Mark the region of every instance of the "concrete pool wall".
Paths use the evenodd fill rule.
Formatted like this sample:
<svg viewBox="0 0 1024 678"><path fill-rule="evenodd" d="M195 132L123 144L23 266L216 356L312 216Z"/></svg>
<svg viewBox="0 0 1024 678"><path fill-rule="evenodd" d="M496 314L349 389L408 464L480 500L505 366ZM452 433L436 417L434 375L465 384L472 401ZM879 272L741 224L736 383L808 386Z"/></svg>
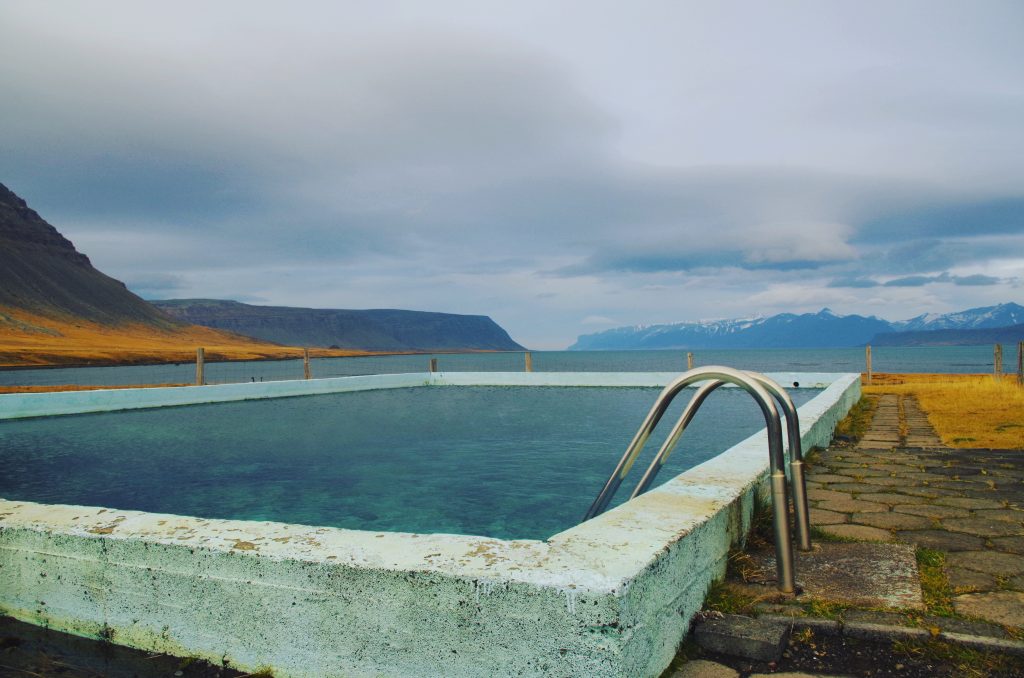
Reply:
<svg viewBox="0 0 1024 678"><path fill-rule="evenodd" d="M723 575L729 548L746 534L756 495L764 492L768 455L763 431L640 497L548 539L507 541L473 536L371 532L267 522L213 520L119 510L0 500L0 611L24 621L152 651L199 657L251 671L268 666L278 676L491 676L508 675L601 676L656 676L667 666L711 582ZM192 392L195 397L229 400L360 389L434 385L524 385L661 386L678 374L441 373L162 389L0 396L0 409L26 416L75 411L154 406L157 391ZM827 387L800 409L803 449L828 444L835 426L859 397L859 375L773 375L782 383ZM49 405L28 396L57 395Z"/></svg>

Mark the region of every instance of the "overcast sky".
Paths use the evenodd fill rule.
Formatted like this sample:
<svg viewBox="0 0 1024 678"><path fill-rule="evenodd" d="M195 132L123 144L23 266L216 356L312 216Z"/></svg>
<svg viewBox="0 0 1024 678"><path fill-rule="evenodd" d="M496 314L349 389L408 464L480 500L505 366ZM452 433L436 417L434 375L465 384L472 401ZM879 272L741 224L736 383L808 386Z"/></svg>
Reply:
<svg viewBox="0 0 1024 678"><path fill-rule="evenodd" d="M4 2L0 5L0 179L89 255L95 265L146 298L204 297L328 308L403 308L489 315L527 347L563 348L581 334L624 325L831 309L897 319L1024 298L1024 2L961 2L442 2Z"/></svg>

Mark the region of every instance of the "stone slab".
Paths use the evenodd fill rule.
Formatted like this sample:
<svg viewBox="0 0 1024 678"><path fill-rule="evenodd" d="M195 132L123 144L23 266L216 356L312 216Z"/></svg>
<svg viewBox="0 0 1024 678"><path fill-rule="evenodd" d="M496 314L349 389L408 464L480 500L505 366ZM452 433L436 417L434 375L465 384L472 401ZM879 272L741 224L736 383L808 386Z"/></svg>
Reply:
<svg viewBox="0 0 1024 678"><path fill-rule="evenodd" d="M1002 509L988 509L975 511L975 517L997 520L1019 524L1024 523L1024 511L1010 508Z"/></svg>
<svg viewBox="0 0 1024 678"><path fill-rule="evenodd" d="M891 506L900 505L913 504L918 502L923 503L928 500L924 498L911 498L906 495L885 491L880 492L865 492L857 496L861 500L887 504Z"/></svg>
<svg viewBox="0 0 1024 678"><path fill-rule="evenodd" d="M807 491L807 496L810 501L852 500L852 496L847 493L823 489L811 489Z"/></svg>
<svg viewBox="0 0 1024 678"><path fill-rule="evenodd" d="M813 473L808 475L808 479L818 483L826 484L837 483L845 483L851 480L850 476L824 473Z"/></svg>
<svg viewBox="0 0 1024 678"><path fill-rule="evenodd" d="M849 517L847 514L814 508L809 509L809 517L811 525L831 525L845 523L849 521Z"/></svg>
<svg viewBox="0 0 1024 678"><path fill-rule="evenodd" d="M930 518L938 519L968 517L971 513L966 509L958 508L954 507L929 504L901 504L893 507L893 511L897 513L903 513Z"/></svg>
<svg viewBox="0 0 1024 678"><path fill-rule="evenodd" d="M905 530L912 529L924 529L932 526L932 520L924 517L900 513L888 512L884 513L861 513L851 517L851 523L870 526L888 530L897 529Z"/></svg>
<svg viewBox="0 0 1024 678"><path fill-rule="evenodd" d="M887 487L906 485L908 484L908 480L885 476L883 477L865 477L861 482L866 484Z"/></svg>
<svg viewBox="0 0 1024 678"><path fill-rule="evenodd" d="M954 607L958 613L968 616L976 617L1000 624L1017 627L1024 627L1024 592L1010 591L997 591L999 592L977 593L956 596L953 600Z"/></svg>
<svg viewBox="0 0 1024 678"><path fill-rule="evenodd" d="M725 615L721 618L705 620L695 628L695 639L702 648L724 654L762 661L779 661L789 636L789 630L785 625L738 615Z"/></svg>
<svg viewBox="0 0 1024 678"><path fill-rule="evenodd" d="M893 541L893 535L889 531L873 527L860 525L846 524L838 525L824 525L820 528L825 532L839 538L879 542L888 542Z"/></svg>
<svg viewBox="0 0 1024 678"><path fill-rule="evenodd" d="M949 554L946 558L946 564L950 567L958 567L1002 577L1016 576L1024 573L1024 559L1018 555L989 550L980 550L978 551L963 551Z"/></svg>
<svg viewBox="0 0 1024 678"><path fill-rule="evenodd" d="M911 531L897 531L897 540L903 543L914 544L921 547L945 551L953 551L976 550L984 547L984 540L977 536L940 530L915 530Z"/></svg>
<svg viewBox="0 0 1024 678"><path fill-rule="evenodd" d="M962 593L994 590L999 585L994 576L985 573L959 567L946 567L946 574L950 585L957 593Z"/></svg>
<svg viewBox="0 0 1024 678"><path fill-rule="evenodd" d="M962 493L955 490L950 490L921 485L923 486L892 487L890 491L898 492L912 496L917 496L931 498L945 497L962 498Z"/></svg>
<svg viewBox="0 0 1024 678"><path fill-rule="evenodd" d="M1003 521L971 517L973 518L955 518L942 521L943 527L948 530L989 537L998 537L1024 535L1024 526Z"/></svg>
<svg viewBox="0 0 1024 678"><path fill-rule="evenodd" d="M668 676L668 678L738 678L739 674L737 671L727 666L714 662L706 660L690 660L681 668Z"/></svg>
<svg viewBox="0 0 1024 678"><path fill-rule="evenodd" d="M878 641L886 641L911 639L916 640L927 640L931 634L927 629L901 626L894 626L886 624L877 624L866 622L854 622L844 623L843 634L850 637Z"/></svg>
<svg viewBox="0 0 1024 678"><path fill-rule="evenodd" d="M889 507L885 504L853 499L845 500L837 500L819 501L815 507L826 510L843 513L858 513L881 512L888 512Z"/></svg>
<svg viewBox="0 0 1024 678"><path fill-rule="evenodd" d="M1024 536L1009 536L1011 537L993 538L991 541L995 548L1001 551L1010 552L1024 555Z"/></svg>
<svg viewBox="0 0 1024 678"><path fill-rule="evenodd" d="M934 500L934 504L963 508L972 510L987 509L996 509L1003 508L1002 503L994 500L959 497L941 497Z"/></svg>
<svg viewBox="0 0 1024 678"><path fill-rule="evenodd" d="M803 597L866 607L912 609L924 609L914 548L900 544L849 543L823 542L815 545L813 552L795 552L796 581L803 589ZM770 553L753 554L754 567L767 575L774 575L774 556ZM829 526L832 529L855 526Z"/></svg>
<svg viewBox="0 0 1024 678"><path fill-rule="evenodd" d="M851 482L843 483L836 483L829 486L829 488L838 493L850 493L858 495L871 493L884 492L890 489L877 486L867 485L851 479Z"/></svg>
<svg viewBox="0 0 1024 678"><path fill-rule="evenodd" d="M983 636L1002 639L1011 637L1003 626L987 622L949 617L924 616L921 620L926 627L937 627L943 631L965 635Z"/></svg>
<svg viewBox="0 0 1024 678"><path fill-rule="evenodd" d="M943 640L979 650L1019 656L1024 656L1024 641L1006 638L996 638L986 636L943 631L938 637Z"/></svg>

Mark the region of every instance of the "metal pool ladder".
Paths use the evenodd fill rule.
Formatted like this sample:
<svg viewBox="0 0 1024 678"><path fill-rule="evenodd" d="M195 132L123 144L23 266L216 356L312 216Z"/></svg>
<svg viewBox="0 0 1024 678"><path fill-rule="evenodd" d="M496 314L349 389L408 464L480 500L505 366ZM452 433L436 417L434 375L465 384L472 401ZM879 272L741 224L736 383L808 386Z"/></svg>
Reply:
<svg viewBox="0 0 1024 678"><path fill-rule="evenodd" d="M604 512L674 398L686 387L697 382L708 382L698 388L631 495L631 499L647 491L698 410L712 392L725 384L732 384L741 388L751 395L759 406L765 418L768 433L772 506L778 588L785 593L794 593L796 589L792 547L788 517L788 504L785 469L786 457L783 450L780 415L775 400L786 415L790 462L789 467L799 548L804 551L811 550L807 499L805 487L798 415L793 401L781 386L764 375L721 366L708 366L690 370L679 376L664 388L608 480L583 519L588 520Z"/></svg>

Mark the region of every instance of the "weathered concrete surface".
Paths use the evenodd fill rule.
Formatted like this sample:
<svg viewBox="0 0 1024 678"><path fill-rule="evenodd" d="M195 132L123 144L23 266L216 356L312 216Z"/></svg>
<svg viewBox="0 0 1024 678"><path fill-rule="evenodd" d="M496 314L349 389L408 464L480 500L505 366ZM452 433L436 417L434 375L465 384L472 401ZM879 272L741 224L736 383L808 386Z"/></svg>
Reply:
<svg viewBox="0 0 1024 678"><path fill-rule="evenodd" d="M914 549L910 546L898 544L850 543L821 542L810 552L796 552L797 583L803 589L802 600L814 599L870 607L885 607L907 609L924 609ZM753 563L762 580L773 576L775 561L774 554L761 552L752 555Z"/></svg>
<svg viewBox="0 0 1024 678"><path fill-rule="evenodd" d="M723 575L729 548L747 533L756 493L765 492L767 447L763 431L644 495L545 541L504 541L479 537L368 532L265 522L210 520L88 507L48 505L0 500L0 611L22 620L142 649L228 662L247 671L270 666L276 676L656 676L667 666L711 582ZM804 449L827 444L835 425L859 396L859 377L848 374L800 409Z"/></svg>
<svg viewBox="0 0 1024 678"><path fill-rule="evenodd" d="M719 618L713 618L703 621L696 626L694 634L697 642L701 647L709 651L761 661L776 661L781 657L789 636L789 627L783 624L739 615L726 614Z"/></svg>

